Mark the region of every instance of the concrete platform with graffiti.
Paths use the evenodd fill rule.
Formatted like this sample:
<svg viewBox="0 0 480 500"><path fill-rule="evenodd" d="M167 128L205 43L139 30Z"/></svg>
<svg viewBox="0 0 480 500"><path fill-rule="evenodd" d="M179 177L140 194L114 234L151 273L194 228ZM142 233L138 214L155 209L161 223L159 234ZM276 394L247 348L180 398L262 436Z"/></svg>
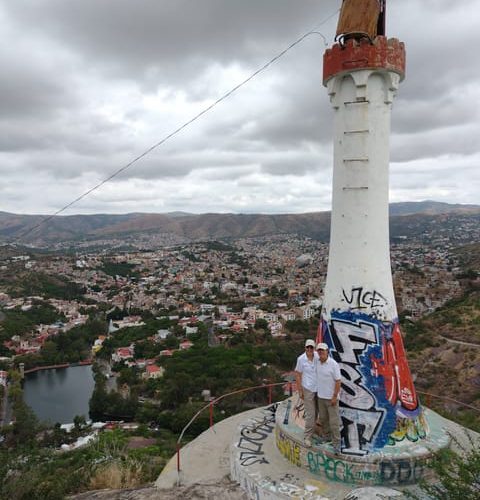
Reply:
<svg viewBox="0 0 480 500"><path fill-rule="evenodd" d="M279 404L276 413L275 440L279 452L291 462L316 477L354 485L394 487L417 483L421 479L429 480L428 458L440 449L449 446L451 438L445 427L445 419L428 409L423 410L421 432L408 420L405 428L400 428L388 444L379 450L364 452L360 449L343 447L341 455L335 455L331 444L314 437L312 448L306 448L303 443L303 434L304 426L302 401L295 396Z"/></svg>
<svg viewBox="0 0 480 500"><path fill-rule="evenodd" d="M283 405L278 403L259 410L241 423L234 434L230 452L230 475L232 479L238 482L249 498L257 500L267 500L293 498L313 500L328 499L344 499L352 489L351 485L327 481L310 473L292 460L288 460L278 451L276 443L276 415L278 410Z"/></svg>
<svg viewBox="0 0 480 500"><path fill-rule="evenodd" d="M397 460L393 469L387 465L383 465L383 481L372 482L377 485L357 484L359 479L382 479L382 468L380 464L380 476L367 476L363 473L356 475L360 469L348 459L333 456L329 445L317 444L308 450L302 446L301 424L292 424L290 420L292 412L299 412L296 397L266 407L250 410L223 420L207 430L180 450L180 457L173 456L155 483L160 495L166 490L174 492L178 489L179 497L184 497L183 488L199 489L203 487L222 491L221 495L210 493L203 497L215 500L242 500L246 498L265 500L294 498L308 500L343 499L348 500L404 498L403 492L408 491L420 494L418 488L410 483L412 477L427 476L427 469L415 465L416 456L408 454L402 455L410 445L396 447L395 454ZM480 435L471 431L467 434L463 427L439 416L430 410L424 409L430 428L429 440L434 440L435 436L454 435L462 447L468 448L471 439L480 446ZM294 413L292 422L300 417ZM288 422L284 423L288 408ZM405 436L405 443L412 442ZM238 484L228 482L230 478ZM401 461L408 461L408 466ZM391 464L386 458L385 463Z"/></svg>
<svg viewBox="0 0 480 500"><path fill-rule="evenodd" d="M295 396L282 402L260 409L255 413L251 413L238 427L234 435L230 453L230 464L231 478L238 482L251 499L260 500L289 498L316 499L405 498L403 492L407 491L420 493L415 483L422 479L429 480L429 470L425 463L432 452L450 444L450 435L460 436L465 433L462 427L440 416L431 410L425 409L425 414L429 427L428 439L422 439L420 444L407 438L379 452L360 457L354 457L346 455L335 456L331 445L321 443L317 440L311 448L303 446L303 420Z"/></svg>

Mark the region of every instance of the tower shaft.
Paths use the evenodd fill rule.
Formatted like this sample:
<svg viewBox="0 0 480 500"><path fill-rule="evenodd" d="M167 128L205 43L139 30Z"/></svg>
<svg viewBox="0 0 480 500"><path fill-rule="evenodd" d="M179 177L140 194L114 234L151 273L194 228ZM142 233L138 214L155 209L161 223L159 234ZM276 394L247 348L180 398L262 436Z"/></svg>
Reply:
<svg viewBox="0 0 480 500"><path fill-rule="evenodd" d="M328 271L324 302L327 310L340 309L358 310L391 321L397 317L392 280L389 247L388 205L389 173L389 141L391 105L401 77L398 72L382 68L343 71L328 79L326 83L334 111L334 155L332 220ZM359 46L352 39L342 51L341 57L356 57L363 47ZM376 39L386 43L385 38Z"/></svg>
<svg viewBox="0 0 480 500"><path fill-rule="evenodd" d="M340 393L340 412L342 420L342 453L361 456L395 443L409 429L410 437L416 440L426 436L426 429L406 358L399 326L393 288L389 247L389 212L388 201L389 179L389 140L392 103L405 69L405 48L398 40L377 36L372 40L359 24L351 33L342 36L342 41L326 51L324 58L324 79L334 111L334 160L332 214L329 259L319 337L330 345L332 356L341 365L342 389ZM347 10L354 1L343 4Z"/></svg>

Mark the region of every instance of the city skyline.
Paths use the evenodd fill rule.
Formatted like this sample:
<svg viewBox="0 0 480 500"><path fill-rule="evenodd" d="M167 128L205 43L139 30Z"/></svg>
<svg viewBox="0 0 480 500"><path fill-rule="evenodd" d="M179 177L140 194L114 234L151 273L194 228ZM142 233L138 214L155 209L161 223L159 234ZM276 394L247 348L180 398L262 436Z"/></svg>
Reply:
<svg viewBox="0 0 480 500"><path fill-rule="evenodd" d="M332 114L326 89L322 85L322 59L326 44L332 46L340 0L314 1L263 0L259 2L165 0L161 2L65 2L50 0L32 3L0 1L0 23L4 39L0 53L2 67L0 132L0 210L15 213L54 213L117 171L234 87L308 31L315 29L323 35L310 35L262 73L171 140L64 212L64 216L79 213L173 212L296 213L322 211L331 209L332 142ZM474 63L480 37L475 22L480 7L471 0L455 2L410 0L403 2L387 2L387 36L406 42L407 74L393 106L390 169L390 202L432 200L452 203L478 203L480 188L477 106L471 105L480 99L480 70Z"/></svg>

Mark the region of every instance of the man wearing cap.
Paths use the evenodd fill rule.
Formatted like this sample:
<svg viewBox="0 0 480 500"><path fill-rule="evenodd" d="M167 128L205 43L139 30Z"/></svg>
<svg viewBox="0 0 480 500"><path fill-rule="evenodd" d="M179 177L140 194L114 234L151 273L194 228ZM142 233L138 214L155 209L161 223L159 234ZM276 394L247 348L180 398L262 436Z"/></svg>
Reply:
<svg viewBox="0 0 480 500"><path fill-rule="evenodd" d="M298 357L295 369L296 384L299 396L304 402L305 421L304 442L307 447L312 447L312 437L314 430L316 415L317 370L315 369L318 362L318 356L315 350L315 342L312 340L306 340L305 345L305 352Z"/></svg>
<svg viewBox="0 0 480 500"><path fill-rule="evenodd" d="M339 365L334 359L329 356L328 344L320 343L316 347L319 360L316 367L317 377L317 398L318 418L322 426L323 431L326 437L328 428L332 439L332 443L335 454L339 454L341 450L340 425L339 406L338 398L341 386L341 377Z"/></svg>

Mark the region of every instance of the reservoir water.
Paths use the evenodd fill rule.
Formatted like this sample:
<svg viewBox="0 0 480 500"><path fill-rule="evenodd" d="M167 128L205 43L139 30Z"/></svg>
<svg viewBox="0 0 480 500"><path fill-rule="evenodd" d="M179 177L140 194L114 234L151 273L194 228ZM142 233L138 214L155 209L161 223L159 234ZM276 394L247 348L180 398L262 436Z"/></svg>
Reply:
<svg viewBox="0 0 480 500"><path fill-rule="evenodd" d="M75 415L84 416L88 421L88 403L94 388L94 381L91 365L86 365L59 369L42 370L25 375L24 386L24 401L29 405L40 420L52 423L72 423Z"/></svg>

